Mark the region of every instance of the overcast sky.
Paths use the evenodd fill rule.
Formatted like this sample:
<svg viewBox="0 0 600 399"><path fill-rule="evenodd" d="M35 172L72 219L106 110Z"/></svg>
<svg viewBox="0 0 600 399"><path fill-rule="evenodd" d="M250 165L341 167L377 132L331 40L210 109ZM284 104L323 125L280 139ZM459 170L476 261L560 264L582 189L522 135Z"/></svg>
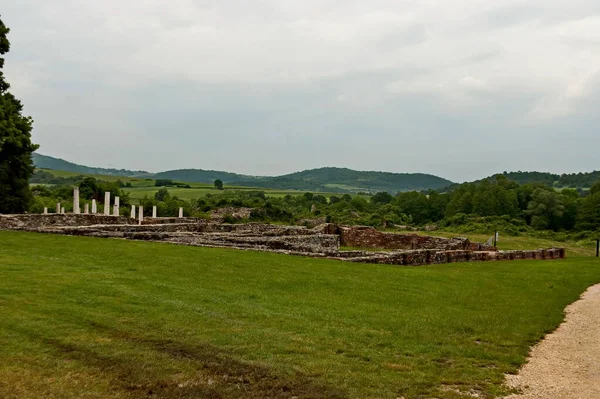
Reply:
<svg viewBox="0 0 600 399"><path fill-rule="evenodd" d="M0 0L2 19L11 30L5 73L14 93L35 121L34 140L41 145L39 152L87 165L156 171L180 168L216 169L256 175L274 175L323 166L338 166L356 169L431 173L456 181L471 180L507 170L536 170L560 173L600 169L600 0L373 0L365 1L293 0L51 0Z"/></svg>

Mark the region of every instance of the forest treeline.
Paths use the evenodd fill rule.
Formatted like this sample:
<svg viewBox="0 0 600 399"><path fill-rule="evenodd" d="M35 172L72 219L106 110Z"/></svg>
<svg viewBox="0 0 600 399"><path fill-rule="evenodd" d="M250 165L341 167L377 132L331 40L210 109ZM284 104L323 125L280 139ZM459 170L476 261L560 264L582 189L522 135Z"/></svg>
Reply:
<svg viewBox="0 0 600 399"><path fill-rule="evenodd" d="M405 192L394 195L384 192L371 195L333 195L329 197L312 193L272 197L261 191L223 191L187 201L171 195L166 187L160 188L153 197L145 197L139 202L149 214L153 206L157 206L159 216L177 216L179 207L184 207L185 216L207 217L212 210L225 207L247 207L253 209L249 221L276 222L300 224L315 220L355 225L366 225L384 228L395 228L422 227L434 225L458 232L475 232L486 233L497 229L511 235L534 230L560 232L583 232L588 233L600 231L600 182L593 185L590 190L564 189L559 191L541 183L519 184L503 175L498 175L483 181L459 185L449 192ZM119 195L121 199L121 213L128 216L131 201L122 182L104 182L88 176L78 183L82 201L95 199L100 203L106 190L114 196ZM45 206L53 209L55 203L60 202L69 210L72 205L72 186L37 186L33 187L34 201L30 212L41 212Z"/></svg>

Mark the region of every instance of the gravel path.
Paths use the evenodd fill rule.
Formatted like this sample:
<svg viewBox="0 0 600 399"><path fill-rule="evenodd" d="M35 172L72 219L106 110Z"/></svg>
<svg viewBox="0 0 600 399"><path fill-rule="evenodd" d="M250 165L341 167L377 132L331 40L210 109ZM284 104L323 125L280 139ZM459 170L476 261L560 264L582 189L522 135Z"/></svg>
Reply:
<svg viewBox="0 0 600 399"><path fill-rule="evenodd" d="M600 399L600 284L588 288L580 300L566 307L566 320L556 331L549 335L532 349L528 363L524 365L518 375L507 376L507 384L521 390L521 394L509 396L505 399Z"/></svg>

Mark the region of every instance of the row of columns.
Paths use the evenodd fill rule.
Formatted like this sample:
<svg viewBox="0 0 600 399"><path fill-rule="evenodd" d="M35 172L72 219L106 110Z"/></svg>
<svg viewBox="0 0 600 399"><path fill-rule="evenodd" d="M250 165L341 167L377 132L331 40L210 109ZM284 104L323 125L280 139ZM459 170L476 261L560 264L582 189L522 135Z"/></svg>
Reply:
<svg viewBox="0 0 600 399"><path fill-rule="evenodd" d="M136 207L135 205L131 205L131 213L130 217L133 219L137 218L136 217ZM138 206L138 212L140 220L140 221L143 220L143 206ZM157 218L157 206L153 206L152 211L152 218ZM179 218L183 218L183 207L179 207Z"/></svg>
<svg viewBox="0 0 600 399"><path fill-rule="evenodd" d="M73 193L73 214L80 214L79 188L75 186ZM104 215L109 216L111 215L110 210L110 192L105 192L104 209ZM119 196L114 196L113 213L114 216L119 216L120 202ZM56 214L65 214L65 209L60 203L56 203ZM95 199L92 199L91 214L97 214L97 204ZM138 206L139 223L143 222L143 206ZM136 205L131 205L131 218L136 219ZM152 218L157 218L157 207L153 205L152 214ZM89 214L90 212L88 203L84 203L84 214ZM179 218L183 218L183 208L179 207ZM44 206L44 214L48 214L48 208Z"/></svg>

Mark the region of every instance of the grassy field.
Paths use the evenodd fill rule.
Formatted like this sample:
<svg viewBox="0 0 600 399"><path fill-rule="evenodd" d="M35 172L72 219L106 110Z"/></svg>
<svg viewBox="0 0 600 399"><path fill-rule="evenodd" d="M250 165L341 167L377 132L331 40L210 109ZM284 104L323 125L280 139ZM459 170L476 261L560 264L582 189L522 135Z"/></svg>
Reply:
<svg viewBox="0 0 600 399"><path fill-rule="evenodd" d="M451 264L413 268L349 263L265 253L179 246L166 244L0 231L0 398L8 398L374 398L467 398L459 393L474 390L488 399L502 392L503 373L513 373L525 360L529 347L562 321L564 307L578 298L587 287L600 281L600 262L593 258L574 258L558 261L529 261Z"/></svg>
<svg viewBox="0 0 600 399"><path fill-rule="evenodd" d="M200 183L188 183L193 188L188 188L166 187L172 196L176 196L182 199L187 200L200 198L210 193L213 194L217 194L222 192L209 185L203 185ZM303 192L287 190L260 189L247 187L225 187L223 191L264 191L266 196L275 197L283 197L288 194L293 195L303 194ZM123 188L124 191L129 193L131 199L138 200L146 195L151 198L157 192L160 187L149 186L141 187L127 187Z"/></svg>
<svg viewBox="0 0 600 399"><path fill-rule="evenodd" d="M161 188L154 186L155 180L150 178L126 177L106 175L85 175L101 180L114 182L120 180L124 183L131 183L132 187L124 187L123 190L129 193L132 200L136 203L145 196L152 197ZM213 184L184 182L179 183L187 184L192 188L187 188L167 187L171 195L175 195L184 200L189 200L204 197L207 193L216 194L223 192L216 189ZM263 191L267 196L274 197L283 197L287 195L299 195L304 194L304 191L292 190L285 190L258 188L242 186L230 186L226 184L223 191ZM44 169L44 171L59 177L70 177L81 176L81 174L72 172ZM334 194L331 193L317 193L328 197Z"/></svg>

